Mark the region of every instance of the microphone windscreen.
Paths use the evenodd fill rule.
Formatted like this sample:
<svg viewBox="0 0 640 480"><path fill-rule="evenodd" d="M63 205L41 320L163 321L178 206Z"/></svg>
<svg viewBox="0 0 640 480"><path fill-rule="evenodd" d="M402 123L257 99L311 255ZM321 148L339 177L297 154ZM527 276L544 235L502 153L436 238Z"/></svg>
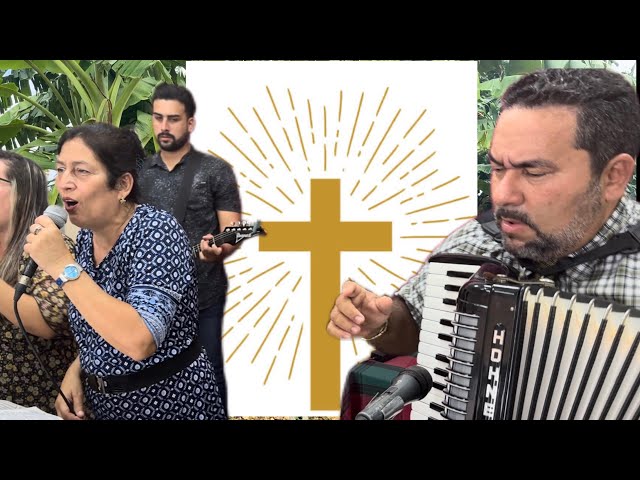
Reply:
<svg viewBox="0 0 640 480"><path fill-rule="evenodd" d="M423 399L431 389L433 385L433 381L431 376L429 372L424 368L418 365L413 365L402 372L410 375L416 379L419 384L420 391L418 399Z"/></svg>
<svg viewBox="0 0 640 480"><path fill-rule="evenodd" d="M46 208L43 214L49 217L55 224L58 228L62 228L66 224L68 216L66 210L62 207L58 205L51 205Z"/></svg>

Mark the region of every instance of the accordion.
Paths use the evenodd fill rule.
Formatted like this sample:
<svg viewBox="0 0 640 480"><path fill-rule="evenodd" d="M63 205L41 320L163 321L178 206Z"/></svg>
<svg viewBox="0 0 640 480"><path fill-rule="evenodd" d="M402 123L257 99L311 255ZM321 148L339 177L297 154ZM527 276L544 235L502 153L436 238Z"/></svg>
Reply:
<svg viewBox="0 0 640 480"><path fill-rule="evenodd" d="M640 412L640 310L582 295L563 292L544 282L521 282L505 264L486 257L456 254L437 254L430 258L417 359L417 364L429 370L435 385L422 400L412 403L411 419L638 419Z"/></svg>

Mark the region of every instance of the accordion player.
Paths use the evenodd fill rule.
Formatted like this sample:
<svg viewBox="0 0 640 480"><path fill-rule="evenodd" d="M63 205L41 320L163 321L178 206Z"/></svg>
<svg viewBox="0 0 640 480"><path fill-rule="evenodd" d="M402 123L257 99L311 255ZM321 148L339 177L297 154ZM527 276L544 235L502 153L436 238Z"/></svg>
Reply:
<svg viewBox="0 0 640 480"><path fill-rule="evenodd" d="M436 254L430 258L425 300L418 347L417 364L427 369L433 377L434 387L422 400L412 403L411 419L637 419L640 415L640 310L583 295L560 291L546 281L520 282L505 264L491 258L461 254Z"/></svg>

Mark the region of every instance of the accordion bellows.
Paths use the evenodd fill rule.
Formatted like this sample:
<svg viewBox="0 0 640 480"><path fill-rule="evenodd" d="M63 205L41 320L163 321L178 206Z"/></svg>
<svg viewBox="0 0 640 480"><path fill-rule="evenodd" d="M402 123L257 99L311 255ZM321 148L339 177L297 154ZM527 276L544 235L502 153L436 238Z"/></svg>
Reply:
<svg viewBox="0 0 640 480"><path fill-rule="evenodd" d="M640 411L640 310L583 295L576 295L537 283L518 282L510 269L496 260L471 255L439 254L430 259L417 363L430 371L435 385L425 398L412 404L411 419L638 419Z"/></svg>

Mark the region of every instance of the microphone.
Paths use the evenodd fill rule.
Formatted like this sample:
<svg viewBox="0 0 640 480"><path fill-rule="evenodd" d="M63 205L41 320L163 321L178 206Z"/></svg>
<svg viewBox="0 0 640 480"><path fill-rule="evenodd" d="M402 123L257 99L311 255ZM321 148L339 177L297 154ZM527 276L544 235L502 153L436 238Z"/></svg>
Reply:
<svg viewBox="0 0 640 480"><path fill-rule="evenodd" d="M417 365L414 365L402 371L393 381L390 387L377 397L372 400L361 412L356 415L355 420L388 420L392 418L402 410L406 404L424 398L431 389L433 384L431 376L426 369Z"/></svg>
<svg viewBox="0 0 640 480"><path fill-rule="evenodd" d="M14 302L16 302L26 290L30 284L33 276L38 267L35 261L30 258L26 266L15 287ZM43 214L50 218L58 228L62 228L66 223L68 215L66 211L63 207L56 205L49 205L46 209Z"/></svg>

